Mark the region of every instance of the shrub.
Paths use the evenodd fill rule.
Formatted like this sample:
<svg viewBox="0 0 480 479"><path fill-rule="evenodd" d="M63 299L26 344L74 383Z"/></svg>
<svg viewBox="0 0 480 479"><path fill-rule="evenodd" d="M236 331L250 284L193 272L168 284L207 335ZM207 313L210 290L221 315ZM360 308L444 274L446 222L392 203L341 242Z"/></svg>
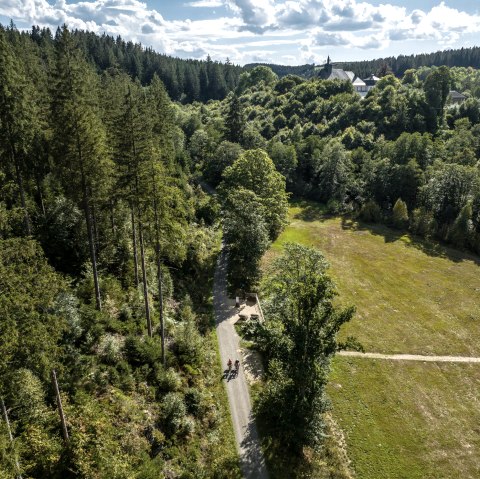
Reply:
<svg viewBox="0 0 480 479"><path fill-rule="evenodd" d="M339 201L334 199L330 199L327 204L327 209L328 213L333 215L338 214L342 212L344 208L342 203Z"/></svg>
<svg viewBox="0 0 480 479"><path fill-rule="evenodd" d="M392 217L393 225L397 228L402 229L407 227L409 218L407 206L405 202L400 198L398 198L393 208Z"/></svg>
<svg viewBox="0 0 480 479"><path fill-rule="evenodd" d="M161 360L161 351L160 344L153 338L143 338L132 336L126 337L124 348L124 352L130 364L137 367L147 364L153 367L156 364Z"/></svg>
<svg viewBox="0 0 480 479"><path fill-rule="evenodd" d="M161 410L161 419L162 429L165 431L167 435L171 436L179 434L182 435L188 435L193 431L194 427L193 421L187 417L187 411L185 402L181 394L177 393L169 393L162 399Z"/></svg>
<svg viewBox="0 0 480 479"><path fill-rule="evenodd" d="M181 378L177 372L173 368L165 369L163 367L159 367L155 374L156 384L158 388L159 392L166 393L176 391L180 389L182 383Z"/></svg>
<svg viewBox="0 0 480 479"><path fill-rule="evenodd" d="M419 235L423 237L428 238L434 235L436 231L437 225L432 212L428 211L423 207L413 210L411 217L410 224L410 230L415 234Z"/></svg>
<svg viewBox="0 0 480 479"><path fill-rule="evenodd" d="M361 219L367 222L377 223L381 221L382 217L381 210L379 206L372 200L368 200L361 209L360 214Z"/></svg>
<svg viewBox="0 0 480 479"><path fill-rule="evenodd" d="M121 336L109 334L104 334L106 335L102 336L98 345L98 354L101 359L107 364L115 365L119 361L122 359L122 350L124 342Z"/></svg>
<svg viewBox="0 0 480 479"><path fill-rule="evenodd" d="M181 324L177 328L175 339L175 347L179 360L182 365L189 364L195 367L199 367L201 363L202 357L203 341L196 327L193 313L190 306L188 304L182 308L181 316L183 320Z"/></svg>

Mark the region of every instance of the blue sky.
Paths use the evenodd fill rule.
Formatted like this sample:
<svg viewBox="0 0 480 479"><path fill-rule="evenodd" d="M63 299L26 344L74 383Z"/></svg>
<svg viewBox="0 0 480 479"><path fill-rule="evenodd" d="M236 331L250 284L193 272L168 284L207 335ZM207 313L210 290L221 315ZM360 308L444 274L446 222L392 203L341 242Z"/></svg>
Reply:
<svg viewBox="0 0 480 479"><path fill-rule="evenodd" d="M417 53L480 45L480 0L280 0L181 0L177 1L157 0L142 1L138 0L0 0L0 22L7 23L13 18L18 28L29 28L32 24L54 28L66 22L70 27L117 35L150 46L161 52L185 58L205 58L207 54L218 60L229 58L235 63L266 62L285 64L322 63L329 54L334 61L361 60L393 55Z"/></svg>

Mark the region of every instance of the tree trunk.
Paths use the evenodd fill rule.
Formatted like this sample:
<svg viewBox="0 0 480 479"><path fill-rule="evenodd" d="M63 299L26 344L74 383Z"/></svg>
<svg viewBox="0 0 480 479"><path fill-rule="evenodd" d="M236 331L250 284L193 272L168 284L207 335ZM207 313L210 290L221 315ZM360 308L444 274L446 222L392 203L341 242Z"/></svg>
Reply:
<svg viewBox="0 0 480 479"><path fill-rule="evenodd" d="M161 337L162 359L163 366L166 366L165 341L164 314L163 316L164 309L163 300L163 280L160 243L160 229L158 211L157 193L155 172L153 169L153 181L154 193L153 197L154 201L155 233L156 239L156 249L157 271L158 290L159 312Z"/></svg>
<svg viewBox="0 0 480 479"><path fill-rule="evenodd" d="M102 309L101 298L98 275L96 259L94 236L91 218L90 206L89 201L88 190L85 179L82 167L81 178L83 197L83 205L87 228L89 247L90 254L93 273L94 284L96 301L96 306L99 311Z"/></svg>
<svg viewBox="0 0 480 479"><path fill-rule="evenodd" d="M156 254L157 258L157 268L158 290L159 314L160 325L161 339L162 361L163 366L166 366L165 341L165 335L163 307L163 275L162 273L159 242L157 242Z"/></svg>
<svg viewBox="0 0 480 479"><path fill-rule="evenodd" d="M140 244L141 264L142 269L143 289L144 295L145 311L147 324L148 336L151 337L153 336L151 319L150 315L150 311L148 293L148 287L146 270L145 255L144 251L143 230L142 224L140 220L138 221L139 237Z"/></svg>
<svg viewBox="0 0 480 479"><path fill-rule="evenodd" d="M132 234L133 252L134 262L134 266L135 284L138 289L139 283L138 260L137 246L136 229L135 218L133 206L131 206L131 214Z"/></svg>
<svg viewBox="0 0 480 479"><path fill-rule="evenodd" d="M67 445L69 442L69 436L67 427L61 399L58 383L55 370L52 370L52 378L55 391L57 400L57 404L62 427L62 430L64 441Z"/></svg>
<svg viewBox="0 0 480 479"><path fill-rule="evenodd" d="M38 200L44 219L46 217L46 213L44 201L42 191L40 179L38 172L36 172L35 175L36 186L37 190Z"/></svg>
<svg viewBox="0 0 480 479"><path fill-rule="evenodd" d="M7 433L9 438L10 444L12 447L12 452L14 456L14 460L15 466L17 473L17 479L22 479L22 476L20 472L20 468L17 456L13 448L13 436L11 430L8 414L3 398L0 398L0 401L3 414L7 429Z"/></svg>
<svg viewBox="0 0 480 479"><path fill-rule="evenodd" d="M92 204L91 207L92 219L93 231L95 243L95 251L98 258L99 252L99 236L96 218L95 208L95 204ZM90 193L89 197L90 195L91 197L91 191Z"/></svg>
<svg viewBox="0 0 480 479"><path fill-rule="evenodd" d="M114 202L111 198L110 200L110 221L111 225L112 235L115 235L115 231L116 229L115 225L114 208L115 207Z"/></svg>
<svg viewBox="0 0 480 479"><path fill-rule="evenodd" d="M10 139L10 150L11 158L14 164L17 183L19 191L21 203L22 208L24 212L24 223L26 232L29 237L32 233L30 219L26 205L25 194L23 183L23 180L14 144ZM10 136L10 127L8 124L8 131Z"/></svg>

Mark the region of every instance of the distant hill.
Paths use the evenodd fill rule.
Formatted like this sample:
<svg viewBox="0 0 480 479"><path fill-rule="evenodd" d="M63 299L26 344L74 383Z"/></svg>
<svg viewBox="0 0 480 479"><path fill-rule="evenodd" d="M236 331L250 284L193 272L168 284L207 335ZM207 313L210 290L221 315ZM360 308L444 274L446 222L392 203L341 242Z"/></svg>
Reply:
<svg viewBox="0 0 480 479"><path fill-rule="evenodd" d="M472 47L470 48L452 49L425 54L407 55L400 55L396 57L388 57L371 60L348 62L342 62L334 63L335 67L353 71L363 79L372 73L378 74L381 70L390 70L397 76L402 76L407 69L445 65L449 67L471 67L480 69L480 47ZM296 66L288 66L262 63L252 63L244 66L247 70L259 65L264 65L270 67L280 78L289 74L299 75L307 78L313 76L315 67L313 64L309 64Z"/></svg>

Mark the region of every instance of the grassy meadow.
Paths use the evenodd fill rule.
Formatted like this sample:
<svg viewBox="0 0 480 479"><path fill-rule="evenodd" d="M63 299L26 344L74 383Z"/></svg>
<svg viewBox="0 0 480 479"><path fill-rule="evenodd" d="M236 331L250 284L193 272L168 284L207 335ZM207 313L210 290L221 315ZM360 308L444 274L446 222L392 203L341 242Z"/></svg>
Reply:
<svg viewBox="0 0 480 479"><path fill-rule="evenodd" d="M280 250L284 242L296 242L315 247L322 251L331 265L330 272L338 286L340 304L357 306L356 317L342 330L342 336L354 335L368 352L480 356L480 258L435 243L428 243L382 225L365 224L348 218L325 216L321 207L312 203L295 202L290 209L290 224L264 258L264 268ZM479 364L444 364L337 357L334 362L329 391L333 406L333 416L344 432L352 465L359 479L471 479L480 477L480 370Z"/></svg>
<svg viewBox="0 0 480 479"><path fill-rule="evenodd" d="M400 353L446 355L465 355L480 356L480 258L450 248L424 242L382 225L368 225L346 218L324 218L321 207L303 202L294 204L289 213L290 224L274 244L264 259L265 263L280 250L284 242L296 242L315 247L322 251L331 265L331 273L337 284L340 295L339 300L343 305L354 304L357 309L355 319L343 329L343 336L355 335L367 351L386 353Z"/></svg>

